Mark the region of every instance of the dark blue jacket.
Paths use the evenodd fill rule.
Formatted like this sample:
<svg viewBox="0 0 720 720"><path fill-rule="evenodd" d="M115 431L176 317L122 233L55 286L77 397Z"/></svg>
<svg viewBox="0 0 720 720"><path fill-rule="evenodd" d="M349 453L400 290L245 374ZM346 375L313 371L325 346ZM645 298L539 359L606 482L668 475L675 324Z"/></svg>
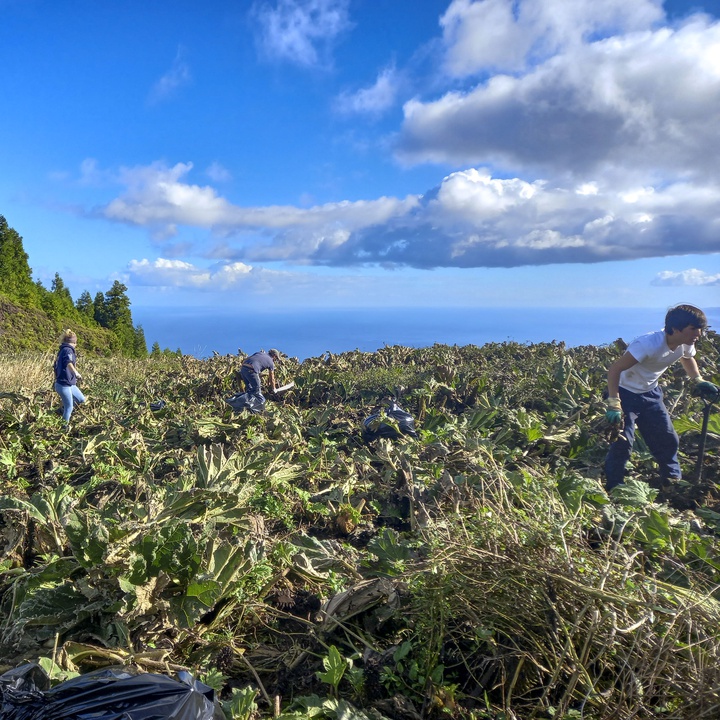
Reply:
<svg viewBox="0 0 720 720"><path fill-rule="evenodd" d="M68 343L61 344L54 366L55 378L57 383L64 386L71 386L77 384L77 378L75 373L67 366L71 363L75 368L77 360L76 350Z"/></svg>

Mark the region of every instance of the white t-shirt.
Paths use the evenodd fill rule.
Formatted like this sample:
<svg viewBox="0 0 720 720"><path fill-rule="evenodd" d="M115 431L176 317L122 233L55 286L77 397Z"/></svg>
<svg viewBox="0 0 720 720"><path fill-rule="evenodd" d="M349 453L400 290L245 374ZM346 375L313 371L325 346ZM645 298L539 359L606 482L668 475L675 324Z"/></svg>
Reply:
<svg viewBox="0 0 720 720"><path fill-rule="evenodd" d="M661 330L640 336L631 342L627 350L639 363L621 373L619 382L620 386L635 393L644 393L652 390L657 386L659 377L669 366L682 357L691 358L695 355L695 345L681 345L671 351L667 344L666 333Z"/></svg>

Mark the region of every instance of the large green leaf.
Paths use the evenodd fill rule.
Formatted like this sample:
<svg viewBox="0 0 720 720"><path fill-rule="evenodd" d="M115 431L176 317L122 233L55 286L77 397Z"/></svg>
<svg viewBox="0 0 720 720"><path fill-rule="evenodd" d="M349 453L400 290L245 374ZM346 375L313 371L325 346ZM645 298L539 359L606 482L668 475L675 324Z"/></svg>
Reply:
<svg viewBox="0 0 720 720"><path fill-rule="evenodd" d="M109 525L114 524L114 520L99 517L93 514L87 513L73 512L69 516L65 526L67 536L75 556L82 565L89 568L101 563L106 556L111 538Z"/></svg>
<svg viewBox="0 0 720 720"><path fill-rule="evenodd" d="M0 496L0 511L5 510L12 510L26 512L34 519L41 523L45 523L48 518L46 508L40 508L34 503L13 497L5 496Z"/></svg>

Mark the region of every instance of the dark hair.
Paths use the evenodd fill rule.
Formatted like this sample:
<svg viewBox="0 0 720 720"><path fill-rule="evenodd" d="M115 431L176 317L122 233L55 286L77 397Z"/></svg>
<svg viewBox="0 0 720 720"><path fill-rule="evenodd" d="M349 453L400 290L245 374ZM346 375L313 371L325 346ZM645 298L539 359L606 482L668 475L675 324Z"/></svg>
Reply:
<svg viewBox="0 0 720 720"><path fill-rule="evenodd" d="M707 318L704 312L693 305L683 304L672 308L667 313L665 319L665 332L670 335L675 330L681 331L690 326L696 327L702 329L707 326Z"/></svg>

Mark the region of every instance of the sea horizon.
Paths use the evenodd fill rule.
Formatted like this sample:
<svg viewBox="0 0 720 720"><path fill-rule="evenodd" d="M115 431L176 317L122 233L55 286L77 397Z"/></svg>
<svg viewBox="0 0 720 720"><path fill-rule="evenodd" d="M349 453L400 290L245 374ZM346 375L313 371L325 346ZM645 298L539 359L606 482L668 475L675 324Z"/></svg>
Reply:
<svg viewBox="0 0 720 720"><path fill-rule="evenodd" d="M241 313L235 308L189 307L145 307L133 308L134 323L142 326L149 350L156 341L161 349L180 350L183 354L203 358L215 354L247 354L263 349L277 348L285 354L303 360L330 352L335 354L356 350L372 352L386 346L428 347L436 344L481 346L493 342L515 342L523 344L562 342L569 347L610 344L619 339L629 342L638 335L662 328L666 308L475 308L311 308L287 310L251 310ZM720 324L720 308L705 309L711 326Z"/></svg>

